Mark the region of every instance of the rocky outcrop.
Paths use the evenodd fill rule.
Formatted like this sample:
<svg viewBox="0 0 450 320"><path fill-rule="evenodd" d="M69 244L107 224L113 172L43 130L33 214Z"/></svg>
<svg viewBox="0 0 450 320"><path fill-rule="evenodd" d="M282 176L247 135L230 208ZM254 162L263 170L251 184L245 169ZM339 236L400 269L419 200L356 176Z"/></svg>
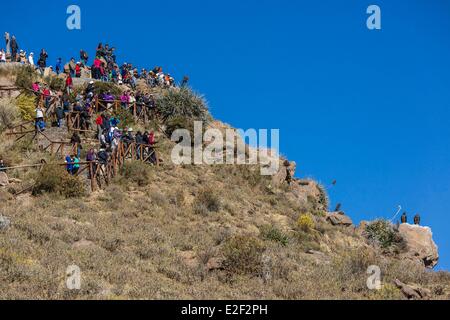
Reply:
<svg viewBox="0 0 450 320"><path fill-rule="evenodd" d="M333 226L351 226L354 224L353 223L350 217L349 217L343 212L333 212L328 214L327 219Z"/></svg>
<svg viewBox="0 0 450 320"><path fill-rule="evenodd" d="M296 163L294 162L290 162L286 160L287 161L281 161L278 172L274 175L272 177L272 182L274 186L279 186L286 182L288 178L288 177L293 178L295 174L296 170Z"/></svg>
<svg viewBox="0 0 450 320"><path fill-rule="evenodd" d="M404 254L405 257L408 258L421 261L425 267L429 268L433 268L437 265L439 258L438 249L435 243L432 238L432 230L428 227L424 227L416 225L405 224L401 224L398 230L405 242L407 250Z"/></svg>
<svg viewBox="0 0 450 320"><path fill-rule="evenodd" d="M404 296L408 299L412 300L425 299L431 296L431 291L429 290L413 284L409 285L405 284L397 279L393 282L399 290L400 289Z"/></svg>

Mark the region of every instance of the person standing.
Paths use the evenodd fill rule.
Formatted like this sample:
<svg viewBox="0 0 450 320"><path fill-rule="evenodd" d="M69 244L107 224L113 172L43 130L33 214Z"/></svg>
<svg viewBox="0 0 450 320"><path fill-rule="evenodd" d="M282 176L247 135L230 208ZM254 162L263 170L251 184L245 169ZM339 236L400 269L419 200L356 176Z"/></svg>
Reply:
<svg viewBox="0 0 450 320"><path fill-rule="evenodd" d="M68 95L71 95L72 91L73 81L71 75L69 74L71 73L67 74L66 81L66 90Z"/></svg>
<svg viewBox="0 0 450 320"><path fill-rule="evenodd" d="M44 48L43 50L42 48L38 62L38 65L42 75L43 73L44 75L44 71L46 67L46 61L48 57L48 55Z"/></svg>
<svg viewBox="0 0 450 320"><path fill-rule="evenodd" d="M5 37L6 49L6 55L9 55L11 51L11 49L10 36L8 32L5 32L5 36L3 37Z"/></svg>
<svg viewBox="0 0 450 320"><path fill-rule="evenodd" d="M36 122L35 121L36 130L39 131L43 131L45 130L44 113L41 107L39 106L38 106L35 111L36 113L36 118L35 116Z"/></svg>
<svg viewBox="0 0 450 320"><path fill-rule="evenodd" d="M88 55L86 51L82 50L80 50L80 59L83 63L86 66L88 62Z"/></svg>
<svg viewBox="0 0 450 320"><path fill-rule="evenodd" d="M19 48L17 41L15 37L16 36L12 36L11 41L11 60L12 62L16 62L17 60L17 55Z"/></svg>
<svg viewBox="0 0 450 320"><path fill-rule="evenodd" d="M0 51L0 63L6 63L6 54L4 50L2 48Z"/></svg>
<svg viewBox="0 0 450 320"><path fill-rule="evenodd" d="M55 68L56 70L57 75L59 75L61 73L62 69L62 59L60 58L58 58L56 64Z"/></svg>
<svg viewBox="0 0 450 320"><path fill-rule="evenodd" d="M33 68L34 66L34 54L35 53L31 52L28 57L28 62Z"/></svg>

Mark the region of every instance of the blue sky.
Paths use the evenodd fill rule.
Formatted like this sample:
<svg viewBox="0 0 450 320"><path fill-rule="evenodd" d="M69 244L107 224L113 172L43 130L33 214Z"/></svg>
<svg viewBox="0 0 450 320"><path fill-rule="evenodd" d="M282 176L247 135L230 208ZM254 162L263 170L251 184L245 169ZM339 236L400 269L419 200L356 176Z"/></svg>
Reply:
<svg viewBox="0 0 450 320"><path fill-rule="evenodd" d="M66 59L77 56L80 48L88 50L92 58L98 41L118 47L118 59L145 67L162 66L178 78L188 74L195 89L205 94L215 117L239 128L280 128L280 152L298 163L298 177L313 177L327 185L336 178L338 184L329 190L334 205L341 202L344 210L356 221L393 217L399 204L412 216L417 212L421 213L423 224L432 227L441 255L440 268L448 270L450 266L450 150L450 2L445 0L335 1L329 0L289 1L236 0L144 1L42 1L3 2L0 29L15 34L21 47L37 54L43 46L50 54L49 64L54 64L58 55ZM366 8L373 3L379 5L382 13L382 31L371 31L366 28ZM71 4L79 4L82 14L81 31L69 31L66 27L66 7Z"/></svg>

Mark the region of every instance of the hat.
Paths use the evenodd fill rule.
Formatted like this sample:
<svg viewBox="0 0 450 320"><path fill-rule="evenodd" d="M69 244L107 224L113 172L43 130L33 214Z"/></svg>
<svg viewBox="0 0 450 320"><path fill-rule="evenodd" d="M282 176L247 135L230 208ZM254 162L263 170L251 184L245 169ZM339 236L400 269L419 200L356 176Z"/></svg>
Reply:
<svg viewBox="0 0 450 320"><path fill-rule="evenodd" d="M88 83L90 84L94 84L94 81L92 80Z"/></svg>
<svg viewBox="0 0 450 320"><path fill-rule="evenodd" d="M134 129L130 128L129 127L128 132L133 132L133 130Z"/></svg>

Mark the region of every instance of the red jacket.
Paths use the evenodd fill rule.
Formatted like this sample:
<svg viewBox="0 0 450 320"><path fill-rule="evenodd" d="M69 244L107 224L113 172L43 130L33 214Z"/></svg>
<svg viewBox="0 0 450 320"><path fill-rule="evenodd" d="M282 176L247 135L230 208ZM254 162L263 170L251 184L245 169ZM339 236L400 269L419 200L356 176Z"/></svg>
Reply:
<svg viewBox="0 0 450 320"><path fill-rule="evenodd" d="M66 80L66 86L72 86L73 82L71 76L69 75Z"/></svg>
<svg viewBox="0 0 450 320"><path fill-rule="evenodd" d="M96 120L96 124L100 126L103 124L103 118L100 116L98 116Z"/></svg>

